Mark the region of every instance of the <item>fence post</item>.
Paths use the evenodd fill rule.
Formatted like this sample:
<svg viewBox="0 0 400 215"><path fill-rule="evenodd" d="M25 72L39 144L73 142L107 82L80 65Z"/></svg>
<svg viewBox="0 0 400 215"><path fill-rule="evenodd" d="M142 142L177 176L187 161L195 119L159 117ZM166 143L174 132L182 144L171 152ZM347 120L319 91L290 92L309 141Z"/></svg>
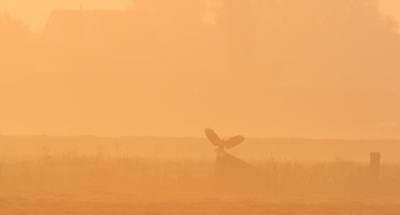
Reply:
<svg viewBox="0 0 400 215"><path fill-rule="evenodd" d="M371 178L376 180L379 179L380 173L380 160L381 156L379 152L370 152L370 164L369 168L370 170L370 174Z"/></svg>

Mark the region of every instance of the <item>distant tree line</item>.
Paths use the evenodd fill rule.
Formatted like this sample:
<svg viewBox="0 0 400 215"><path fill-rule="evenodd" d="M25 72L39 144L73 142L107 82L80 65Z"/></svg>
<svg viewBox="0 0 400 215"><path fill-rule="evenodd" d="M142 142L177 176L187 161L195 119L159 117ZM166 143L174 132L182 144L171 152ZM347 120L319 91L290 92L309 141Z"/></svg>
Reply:
<svg viewBox="0 0 400 215"><path fill-rule="evenodd" d="M133 0L135 11L147 13L164 20L183 19L190 23L200 20L206 20L208 24L213 25L213 30L223 32L224 46L227 53L227 62L230 66L230 69L245 72L251 70L252 65L264 60L270 64L274 64L265 59L283 59L282 62L294 62L297 68L297 72L314 74L323 73L341 73L345 76L349 73L360 75L364 72L377 72L383 65L388 73L395 71L395 57L400 51L389 50L398 38L394 32L398 24L379 10L379 0L336 0L332 1L310 0L301 1L285 0L174 0L167 1L159 0ZM259 71L261 66L256 67Z"/></svg>
<svg viewBox="0 0 400 215"><path fill-rule="evenodd" d="M37 44L38 35L34 33L24 24L20 21L13 18L10 14L6 12L2 12L0 15L0 71L4 72L9 71L14 71L24 69L30 69L34 68L35 61L34 58L35 47Z"/></svg>
<svg viewBox="0 0 400 215"><path fill-rule="evenodd" d="M296 67L296 72L300 74L339 73L344 76L351 74L358 76L368 73L371 77L384 67L383 74L400 77L397 73L396 63L399 56L399 37L394 31L397 27L397 23L382 13L379 9L379 0L336 0L332 1L310 0L298 1L286 0L146 0L133 0L134 5L132 9L153 24L157 23L155 27L163 30L165 34L159 36L157 44L165 46L172 46L179 43L188 44L180 47L192 50L194 57L190 58L185 56L186 50L175 49L172 54L176 59L191 60L194 65L196 57L202 62L196 64L206 64L210 58L201 53L208 55L225 55L224 62L219 63L228 65L229 70L240 72L256 71L263 73L278 71L281 64L292 62ZM23 24L6 13L1 13L0 18L0 69L15 69L34 65L35 47L38 37ZM222 40L211 38L209 32L219 32ZM202 44L218 47L218 50L206 49ZM190 40L196 36L199 42L197 46ZM199 28L199 23L203 23L203 27ZM178 34L187 34L178 38Z"/></svg>

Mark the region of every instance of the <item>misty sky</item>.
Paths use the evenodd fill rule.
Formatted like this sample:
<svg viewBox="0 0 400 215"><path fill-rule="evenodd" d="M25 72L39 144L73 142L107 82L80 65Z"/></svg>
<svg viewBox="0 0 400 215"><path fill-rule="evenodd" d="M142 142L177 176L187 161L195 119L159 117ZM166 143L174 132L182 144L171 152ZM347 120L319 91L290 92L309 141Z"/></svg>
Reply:
<svg viewBox="0 0 400 215"><path fill-rule="evenodd" d="M112 9L116 10L125 9L132 5L131 0L58 0L2 0L0 3L0 11L7 11L17 18L22 20L24 23L28 24L31 29L35 31L43 29L50 14L53 9L78 9L82 6L84 10L103 9ZM393 17L397 20L400 20L400 0L381 0L381 7L383 11Z"/></svg>
<svg viewBox="0 0 400 215"><path fill-rule="evenodd" d="M117 136L134 135L155 136L204 136L203 129L208 126L225 134L242 134L253 137L291 137L314 138L400 138L400 93L399 81L400 35L393 34L391 26L386 26L377 19L375 8L369 8L371 13L355 10L354 17L335 12L321 20L322 11L333 5L345 6L349 3L345 0L336 5L336 1L322 0L320 11L314 10L319 3L302 8L304 0L295 0L287 7L272 3L259 9L250 15L267 15L266 21L256 32L242 10L230 16L228 28L216 25L217 32L192 23L203 14L202 8L189 4L176 4L168 10L164 10L172 0L161 0L167 4L148 10L158 15L133 18L134 13L102 11L85 12L88 16L78 19L63 19L63 14L77 14L58 10L49 22L48 28L41 34L54 9L79 10L126 10L133 7L132 0L0 0L0 15L4 11L19 19L37 33L35 37L20 28L8 28L3 35L0 57L0 91L8 92L1 95L0 116L0 135L86 135ZM400 0L381 0L383 13L390 14L400 22ZM355 4L355 9L361 8L361 4Z"/></svg>

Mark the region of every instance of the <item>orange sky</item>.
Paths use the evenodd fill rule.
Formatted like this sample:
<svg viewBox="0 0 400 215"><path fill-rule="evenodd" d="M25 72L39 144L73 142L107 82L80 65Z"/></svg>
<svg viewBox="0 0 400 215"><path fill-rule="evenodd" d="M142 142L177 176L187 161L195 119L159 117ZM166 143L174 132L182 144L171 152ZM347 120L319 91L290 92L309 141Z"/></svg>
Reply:
<svg viewBox="0 0 400 215"><path fill-rule="evenodd" d="M20 19L25 23L29 25L32 30L39 30L43 29L46 22L50 14L53 9L79 9L82 4L83 9L89 10L96 9L125 9L131 5L132 0L0 0L0 11L8 11L16 17ZM400 20L400 0L381 0L381 7L383 11L393 17L397 20Z"/></svg>
<svg viewBox="0 0 400 215"><path fill-rule="evenodd" d="M0 135L90 135L113 136L137 135L180 136L203 136L203 128L210 126L224 134L239 133L252 137L293 137L316 138L400 138L400 89L398 85L400 76L398 72L400 51L399 35L389 34L365 39L360 38L359 31L350 31L342 44L348 45L357 40L362 40L348 49L332 48L330 44L332 31L309 38L309 28L279 40L283 33L273 35L271 42L259 43L258 58L251 63L253 72L225 76L226 72L240 64L245 49L238 49L241 53L228 50L234 46L225 46L217 34L204 34L206 39L191 41L199 31L182 31L187 24L173 26L167 34L161 34L141 22L137 31L126 31L125 23L131 23L131 12L119 22L112 22L104 32L113 32L106 41L98 31L97 23L92 20L78 21L94 28L75 30L84 42L79 43L65 39L58 44L60 30L55 21L43 35L40 49L22 46L28 43L11 42L0 47L6 50L0 59L10 59L10 69L0 73L0 91L8 92L0 95ZM32 29L40 33L54 9L78 9L82 6L84 10L102 9L123 10L133 5L131 0L0 0L0 12L5 10L24 22ZM400 0L382 0L382 9L400 19ZM289 10L292 20L300 16ZM114 30L115 23L119 23L122 31ZM242 42L253 41L253 37L247 37ZM273 29L279 29L283 25L277 24ZM151 25L161 20L153 19ZM159 71L174 71L165 74ZM295 49L290 48L299 41ZM139 70L131 73L126 70ZM126 44L125 48L121 48L121 44ZM344 25L344 30L351 28ZM32 53L39 53L34 58ZM232 61L239 59L239 64ZM155 73L139 71L156 71Z"/></svg>

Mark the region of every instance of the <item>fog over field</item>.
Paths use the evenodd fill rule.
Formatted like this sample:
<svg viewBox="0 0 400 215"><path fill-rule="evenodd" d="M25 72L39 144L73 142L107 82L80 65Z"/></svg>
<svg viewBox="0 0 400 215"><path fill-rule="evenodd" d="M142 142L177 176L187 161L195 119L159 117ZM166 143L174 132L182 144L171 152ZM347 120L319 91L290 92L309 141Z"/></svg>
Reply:
<svg viewBox="0 0 400 215"><path fill-rule="evenodd" d="M400 132L400 41L399 26L400 3L395 0L139 0L96 1L92 0L54 1L2 0L0 4L0 214L326 214L399 214L400 168L399 162Z"/></svg>

